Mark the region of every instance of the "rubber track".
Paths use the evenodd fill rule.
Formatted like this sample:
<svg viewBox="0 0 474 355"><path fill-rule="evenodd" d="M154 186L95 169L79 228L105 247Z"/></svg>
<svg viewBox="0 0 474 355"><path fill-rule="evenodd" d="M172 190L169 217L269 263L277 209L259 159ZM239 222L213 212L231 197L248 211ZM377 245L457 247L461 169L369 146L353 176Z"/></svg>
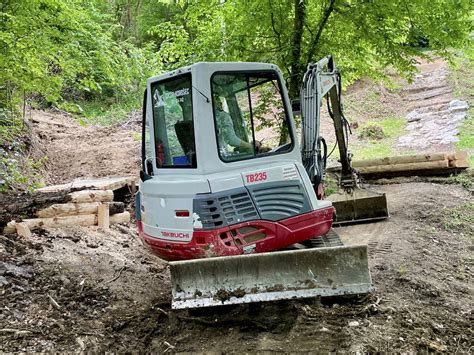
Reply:
<svg viewBox="0 0 474 355"><path fill-rule="evenodd" d="M339 235L332 229L327 233L327 234L321 237L316 237L311 239L306 243L309 247L316 248L328 247L343 246L343 243Z"/></svg>

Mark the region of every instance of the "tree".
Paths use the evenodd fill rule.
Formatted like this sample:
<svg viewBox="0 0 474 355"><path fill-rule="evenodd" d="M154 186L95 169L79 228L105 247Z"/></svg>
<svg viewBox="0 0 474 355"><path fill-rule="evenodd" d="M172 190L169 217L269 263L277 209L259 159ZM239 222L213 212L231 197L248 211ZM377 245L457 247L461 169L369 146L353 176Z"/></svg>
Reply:
<svg viewBox="0 0 474 355"><path fill-rule="evenodd" d="M301 79L307 65L328 54L333 54L349 82L361 76L382 77L384 68L390 65L409 78L414 73L415 56L425 56L420 47L413 45L421 32L437 55L449 56L449 49L462 47L468 43L468 35L472 30L469 0L406 0L392 1L370 0L243 0L211 1L197 0L192 2L181 2L183 13L160 24L155 33L164 38L160 50L165 68L188 63L198 60L235 60L275 62L284 72L292 99L298 96ZM166 60L171 52L171 60Z"/></svg>
<svg viewBox="0 0 474 355"><path fill-rule="evenodd" d="M145 66L145 53L129 42L115 39L115 33L118 27L111 16L98 10L93 0L85 4L78 0L27 0L21 1L5 0L0 7L0 46L2 53L0 60L0 88L8 88L13 98L23 95L34 94L41 96L47 103L59 103L64 97L74 99L86 95L94 95L98 94L117 95L128 90L149 74ZM0 105L6 104L5 99Z"/></svg>

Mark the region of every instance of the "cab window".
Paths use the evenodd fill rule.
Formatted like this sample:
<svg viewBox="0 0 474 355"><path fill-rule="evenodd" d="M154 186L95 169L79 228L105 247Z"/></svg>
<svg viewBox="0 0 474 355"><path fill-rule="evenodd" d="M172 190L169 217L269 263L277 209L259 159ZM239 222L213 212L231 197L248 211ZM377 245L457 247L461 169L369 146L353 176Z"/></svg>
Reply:
<svg viewBox="0 0 474 355"><path fill-rule="evenodd" d="M286 152L292 150L292 143L287 116L277 74L273 72L265 72L261 73L223 73L215 74L212 78L212 93L214 117L219 155L222 160L226 162L253 158Z"/></svg>
<svg viewBox="0 0 474 355"><path fill-rule="evenodd" d="M195 140L194 131L192 105L191 74L187 74L158 82L151 85L155 146L156 168L196 168L196 162Z"/></svg>

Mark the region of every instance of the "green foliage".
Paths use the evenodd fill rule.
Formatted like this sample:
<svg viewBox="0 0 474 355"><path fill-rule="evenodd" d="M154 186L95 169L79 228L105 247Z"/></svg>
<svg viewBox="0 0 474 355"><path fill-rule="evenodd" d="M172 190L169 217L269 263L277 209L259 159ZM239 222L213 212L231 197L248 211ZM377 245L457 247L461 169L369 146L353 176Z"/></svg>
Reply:
<svg viewBox="0 0 474 355"><path fill-rule="evenodd" d="M23 131L23 121L16 115L12 111L5 109L0 108L0 147L5 149L13 144L21 135Z"/></svg>
<svg viewBox="0 0 474 355"><path fill-rule="evenodd" d="M376 140L380 140L386 137L382 128L382 127L377 124L368 124L370 125L366 125L360 130L359 137L363 139Z"/></svg>
<svg viewBox="0 0 474 355"><path fill-rule="evenodd" d="M377 2L358 0L353 1L333 0L301 0L281 2L264 0L242 1L196 0L191 3L185 2L170 3L168 21L151 28L147 35L160 47L159 55L165 68L170 68L200 60L237 60L274 62L282 68L287 76L302 74L293 72L292 53L298 43L294 43L295 3L301 3L305 11L299 14L304 25L301 35L301 49L297 63L303 70L308 63L330 53L334 54L347 82L363 76L383 77L385 68L390 65L407 76L414 74L414 56L426 56L419 45L421 37L437 55L449 56L448 47L461 47L467 43L472 24L469 16L470 4L468 0L449 1L445 0L410 0Z"/></svg>
<svg viewBox="0 0 474 355"><path fill-rule="evenodd" d="M100 99L84 100L79 101L77 105L80 111L75 111L81 115L80 120L84 125L91 124L101 126L105 126L122 122L128 119L131 111L139 109L141 102L141 97L135 93L127 96L124 95L121 100Z"/></svg>
<svg viewBox="0 0 474 355"><path fill-rule="evenodd" d="M0 180L5 181L0 186L0 193L12 189L18 189L32 192L43 185L42 182L42 177L38 171L42 168L46 158L41 159L36 161L30 158L23 158L19 160L6 157L0 157L0 164L3 168L0 174Z"/></svg>
<svg viewBox="0 0 474 355"><path fill-rule="evenodd" d="M448 78L449 83L453 87L455 96L461 99L468 101L469 107L466 118L460 129L459 136L459 140L455 146L460 149L474 150L474 103L473 99L474 95L474 49L470 48L465 48L467 49L455 53L452 64L453 64L451 73ZM469 158L470 166L474 167L474 155L471 154Z"/></svg>
<svg viewBox="0 0 474 355"><path fill-rule="evenodd" d="M273 62L279 65L288 79L295 78L299 80L306 65L330 53L334 54L347 83L363 76L382 78L386 67L391 66L408 77L414 73L414 55L425 56L419 45L428 43L437 55L450 56L449 48L460 48L467 43L472 26L469 0L429 0L374 1L312 0L278 1L272 0L238 1L203 0L185 1L141 0L82 1L78 0L5 0L0 7L0 45L2 52L0 59L0 107L7 106L1 92L6 91L8 99L34 96L42 98L43 104L60 106L69 111L81 114L83 108L86 122L105 115L101 111L110 109L117 112L102 121L109 122L121 112L109 103L100 110L94 102L109 102L110 97L126 111L130 109L129 96L134 95L139 101L146 77L160 72L199 61L254 61ZM295 23L298 19L303 25L300 33L295 33ZM93 102L89 111L84 102ZM300 12L295 13L295 5L300 6Z"/></svg>
<svg viewBox="0 0 474 355"><path fill-rule="evenodd" d="M391 146L392 147L395 141L402 133L406 120L402 118L392 117L377 121L369 121L360 127L361 132L369 132L361 135L361 138L366 138L370 141L366 143L363 146L353 149L354 159L371 159L389 156L393 153ZM372 128L377 126L383 134L381 136L379 131ZM380 138L375 138L373 137L378 134Z"/></svg>
<svg viewBox="0 0 474 355"><path fill-rule="evenodd" d="M448 178L448 182L454 184L458 184L462 186L467 189L471 189L474 185L473 179L468 172L463 172L463 173L452 175Z"/></svg>
<svg viewBox="0 0 474 355"><path fill-rule="evenodd" d="M42 178L38 171L42 168L46 158L35 160L28 158L23 158L27 150L27 141L25 133L25 126L23 121L18 114L7 109L0 109L0 192L6 191L10 189L16 189L32 191L40 187Z"/></svg>
<svg viewBox="0 0 474 355"><path fill-rule="evenodd" d="M115 40L113 36L116 26L111 16L98 10L94 1L86 3L78 0L26 0L21 2L13 1L5 1L0 10L0 46L3 50L0 60L0 70L2 74L0 85L12 92L11 98L19 100L20 96L33 94L41 96L45 104L57 104L82 97L86 99L111 96L118 97L132 90L137 90L149 74L149 64L154 64L146 48L139 49L127 41Z"/></svg>

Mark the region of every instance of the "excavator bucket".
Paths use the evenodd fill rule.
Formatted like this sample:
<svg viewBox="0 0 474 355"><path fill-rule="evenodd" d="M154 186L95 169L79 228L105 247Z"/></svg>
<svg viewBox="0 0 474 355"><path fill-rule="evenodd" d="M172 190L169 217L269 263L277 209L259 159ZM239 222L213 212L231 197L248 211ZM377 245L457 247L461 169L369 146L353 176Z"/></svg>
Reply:
<svg viewBox="0 0 474 355"><path fill-rule="evenodd" d="M333 224L337 225L371 221L376 220L385 219L389 217L386 195L366 188L363 189L357 188L351 194L343 193L338 193L328 196L327 199L331 201L336 211L336 217Z"/></svg>
<svg viewBox="0 0 474 355"><path fill-rule="evenodd" d="M170 262L172 289L172 309L193 308L289 299L306 298L318 296L332 296L369 293L372 289L372 285L367 256L367 246L344 246L284 251L265 253Z"/></svg>

